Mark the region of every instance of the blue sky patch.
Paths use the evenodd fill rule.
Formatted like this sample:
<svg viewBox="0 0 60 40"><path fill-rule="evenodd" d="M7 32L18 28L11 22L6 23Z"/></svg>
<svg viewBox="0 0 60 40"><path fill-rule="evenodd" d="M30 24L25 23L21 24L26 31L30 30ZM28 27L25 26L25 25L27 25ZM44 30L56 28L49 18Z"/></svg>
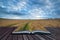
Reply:
<svg viewBox="0 0 60 40"><path fill-rule="evenodd" d="M0 0L0 18L14 19L42 19L55 18L60 18L60 0Z"/></svg>

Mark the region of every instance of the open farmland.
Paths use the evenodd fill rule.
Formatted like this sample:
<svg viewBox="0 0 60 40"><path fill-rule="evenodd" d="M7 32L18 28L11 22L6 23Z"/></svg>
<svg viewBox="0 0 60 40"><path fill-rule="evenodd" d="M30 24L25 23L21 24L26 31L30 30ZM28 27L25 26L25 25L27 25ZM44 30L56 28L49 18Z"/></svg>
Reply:
<svg viewBox="0 0 60 40"><path fill-rule="evenodd" d="M60 27L60 19L46 19L34 20L18 20L6 19L0 19L0 27L16 27L18 28L14 31L18 31L23 28L25 28L23 27L27 24L25 23L29 23L28 26L28 27L30 31L35 30L46 30L45 27Z"/></svg>

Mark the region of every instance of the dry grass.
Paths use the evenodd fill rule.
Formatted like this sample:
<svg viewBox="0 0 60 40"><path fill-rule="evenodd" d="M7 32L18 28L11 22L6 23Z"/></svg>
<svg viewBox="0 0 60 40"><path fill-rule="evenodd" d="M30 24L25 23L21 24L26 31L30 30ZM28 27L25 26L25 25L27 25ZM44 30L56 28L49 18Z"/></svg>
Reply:
<svg viewBox="0 0 60 40"><path fill-rule="evenodd" d="M40 20L11 20L3 19L5 20L0 20L0 27L4 26L2 27L8 27L8 26L12 27L16 27L18 28L14 31L17 31L24 27L26 23L27 23L29 22L28 27L29 25L30 30L29 28L30 31L35 30L47 30L43 27L60 27L60 19L56 19L52 20L54 19L51 19L47 20L49 19L45 20L47 19L43 20L42 19Z"/></svg>

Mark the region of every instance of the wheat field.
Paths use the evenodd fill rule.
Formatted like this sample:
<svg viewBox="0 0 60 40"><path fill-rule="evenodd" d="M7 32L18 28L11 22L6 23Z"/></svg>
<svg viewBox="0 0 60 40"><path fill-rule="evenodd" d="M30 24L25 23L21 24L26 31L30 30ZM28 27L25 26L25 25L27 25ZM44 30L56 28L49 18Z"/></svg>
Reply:
<svg viewBox="0 0 60 40"><path fill-rule="evenodd" d="M45 27L60 27L60 19L46 19L34 20L18 20L6 19L0 19L0 27L17 27L16 30L13 31L18 31L22 29L22 27L23 29L27 22L28 24L29 22L28 27L28 28L30 31L35 30L42 30L46 31Z"/></svg>

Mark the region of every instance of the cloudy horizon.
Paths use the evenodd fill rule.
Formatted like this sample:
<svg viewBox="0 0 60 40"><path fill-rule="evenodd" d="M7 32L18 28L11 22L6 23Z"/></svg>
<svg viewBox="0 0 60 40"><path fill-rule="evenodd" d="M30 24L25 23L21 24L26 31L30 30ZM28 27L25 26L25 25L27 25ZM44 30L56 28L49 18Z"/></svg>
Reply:
<svg viewBox="0 0 60 40"><path fill-rule="evenodd" d="M60 18L60 0L36 0L38 1L34 0L0 0L0 18L14 19L43 19L56 18Z"/></svg>

